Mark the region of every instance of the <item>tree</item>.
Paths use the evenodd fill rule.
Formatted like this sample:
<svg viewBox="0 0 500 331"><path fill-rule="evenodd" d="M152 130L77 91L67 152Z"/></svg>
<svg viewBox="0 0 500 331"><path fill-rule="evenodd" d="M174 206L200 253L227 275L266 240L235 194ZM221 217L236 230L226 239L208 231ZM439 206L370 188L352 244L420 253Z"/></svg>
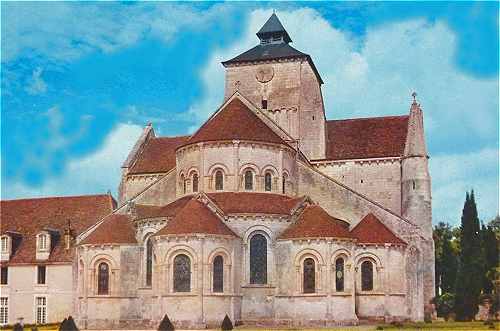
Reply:
<svg viewBox="0 0 500 331"><path fill-rule="evenodd" d="M472 190L469 196L467 192L461 219L460 244L461 249L459 260L459 264L455 287L456 291L455 304L455 311L457 320L464 321L469 321L473 319L477 313L478 309L478 301L482 286L483 274L483 260L481 252L481 246L480 227L474 193Z"/></svg>
<svg viewBox="0 0 500 331"><path fill-rule="evenodd" d="M435 278L436 294L448 292L454 293L454 288L457 269L457 257L456 244L454 244L454 230L448 223L441 222L436 226L435 226L433 235L435 243L435 259L436 263L435 270Z"/></svg>
<svg viewBox="0 0 500 331"><path fill-rule="evenodd" d="M159 327L158 328L159 331L172 331L174 330L174 326L173 325L169 319L166 313L164 316L164 317L160 323Z"/></svg>
<svg viewBox="0 0 500 331"><path fill-rule="evenodd" d="M482 249L484 256L484 264L485 270L483 280L483 292L487 294L493 294L494 286L493 282L497 279L497 269L499 260L499 256L498 241L493 226L491 225L494 220L487 226L483 225L481 233L482 241Z"/></svg>

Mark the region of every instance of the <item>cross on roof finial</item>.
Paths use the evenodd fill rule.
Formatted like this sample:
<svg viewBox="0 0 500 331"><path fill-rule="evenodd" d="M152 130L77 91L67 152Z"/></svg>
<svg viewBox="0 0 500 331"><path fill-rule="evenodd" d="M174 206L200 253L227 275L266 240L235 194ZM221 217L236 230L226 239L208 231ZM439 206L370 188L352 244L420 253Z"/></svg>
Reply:
<svg viewBox="0 0 500 331"><path fill-rule="evenodd" d="M413 98L413 103L416 103L416 98L417 94L415 91L411 94Z"/></svg>
<svg viewBox="0 0 500 331"><path fill-rule="evenodd" d="M273 9L273 14L277 13L276 12L274 8Z"/></svg>

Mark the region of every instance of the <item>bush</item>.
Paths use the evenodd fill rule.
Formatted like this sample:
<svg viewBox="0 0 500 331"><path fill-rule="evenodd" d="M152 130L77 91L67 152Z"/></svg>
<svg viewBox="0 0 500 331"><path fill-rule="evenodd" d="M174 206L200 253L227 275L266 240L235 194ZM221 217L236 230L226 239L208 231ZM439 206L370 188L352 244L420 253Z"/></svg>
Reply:
<svg viewBox="0 0 500 331"><path fill-rule="evenodd" d="M166 313L160 324L158 328L159 331L172 331L174 330L174 326L173 325L169 319Z"/></svg>
<svg viewBox="0 0 500 331"><path fill-rule="evenodd" d="M61 324L59 328L59 331L78 331L78 329L74 320L71 315L67 319L65 318Z"/></svg>
<svg viewBox="0 0 500 331"><path fill-rule="evenodd" d="M16 323L13 328L13 331L23 331L23 325L22 327L20 323Z"/></svg>
<svg viewBox="0 0 500 331"><path fill-rule="evenodd" d="M381 326L377 326L376 329L377 330L383 330L385 329Z"/></svg>
<svg viewBox="0 0 500 331"><path fill-rule="evenodd" d="M226 314L223 320L221 327L222 330L231 330L233 329L233 325L230 319L227 314Z"/></svg>
<svg viewBox="0 0 500 331"><path fill-rule="evenodd" d="M451 293L443 293L441 296L437 297L433 300L436 307L437 314L439 317L443 317L446 321L448 321L452 312L454 311L455 295Z"/></svg>

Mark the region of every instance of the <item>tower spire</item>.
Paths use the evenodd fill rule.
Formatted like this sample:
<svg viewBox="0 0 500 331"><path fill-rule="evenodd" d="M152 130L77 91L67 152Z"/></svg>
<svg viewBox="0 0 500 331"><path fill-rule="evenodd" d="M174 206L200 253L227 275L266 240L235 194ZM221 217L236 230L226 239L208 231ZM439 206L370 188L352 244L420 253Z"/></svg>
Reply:
<svg viewBox="0 0 500 331"><path fill-rule="evenodd" d="M266 22L256 34L261 41L261 44L276 43L288 43L292 42L292 41L289 35L273 10L273 14L270 17Z"/></svg>

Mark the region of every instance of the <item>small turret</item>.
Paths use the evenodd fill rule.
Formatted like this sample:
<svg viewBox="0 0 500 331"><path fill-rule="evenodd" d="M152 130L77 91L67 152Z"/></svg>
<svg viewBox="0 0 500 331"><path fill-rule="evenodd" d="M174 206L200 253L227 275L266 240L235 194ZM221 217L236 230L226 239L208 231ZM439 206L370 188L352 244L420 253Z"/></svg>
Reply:
<svg viewBox="0 0 500 331"><path fill-rule="evenodd" d="M413 101L411 105L409 118L407 135L402 165L402 204L401 208L403 216L421 227L423 236L427 238L432 238L432 222L431 199L431 182L428 167L428 156L425 141L423 122L423 114L419 104L416 100L416 93L412 93Z"/></svg>

